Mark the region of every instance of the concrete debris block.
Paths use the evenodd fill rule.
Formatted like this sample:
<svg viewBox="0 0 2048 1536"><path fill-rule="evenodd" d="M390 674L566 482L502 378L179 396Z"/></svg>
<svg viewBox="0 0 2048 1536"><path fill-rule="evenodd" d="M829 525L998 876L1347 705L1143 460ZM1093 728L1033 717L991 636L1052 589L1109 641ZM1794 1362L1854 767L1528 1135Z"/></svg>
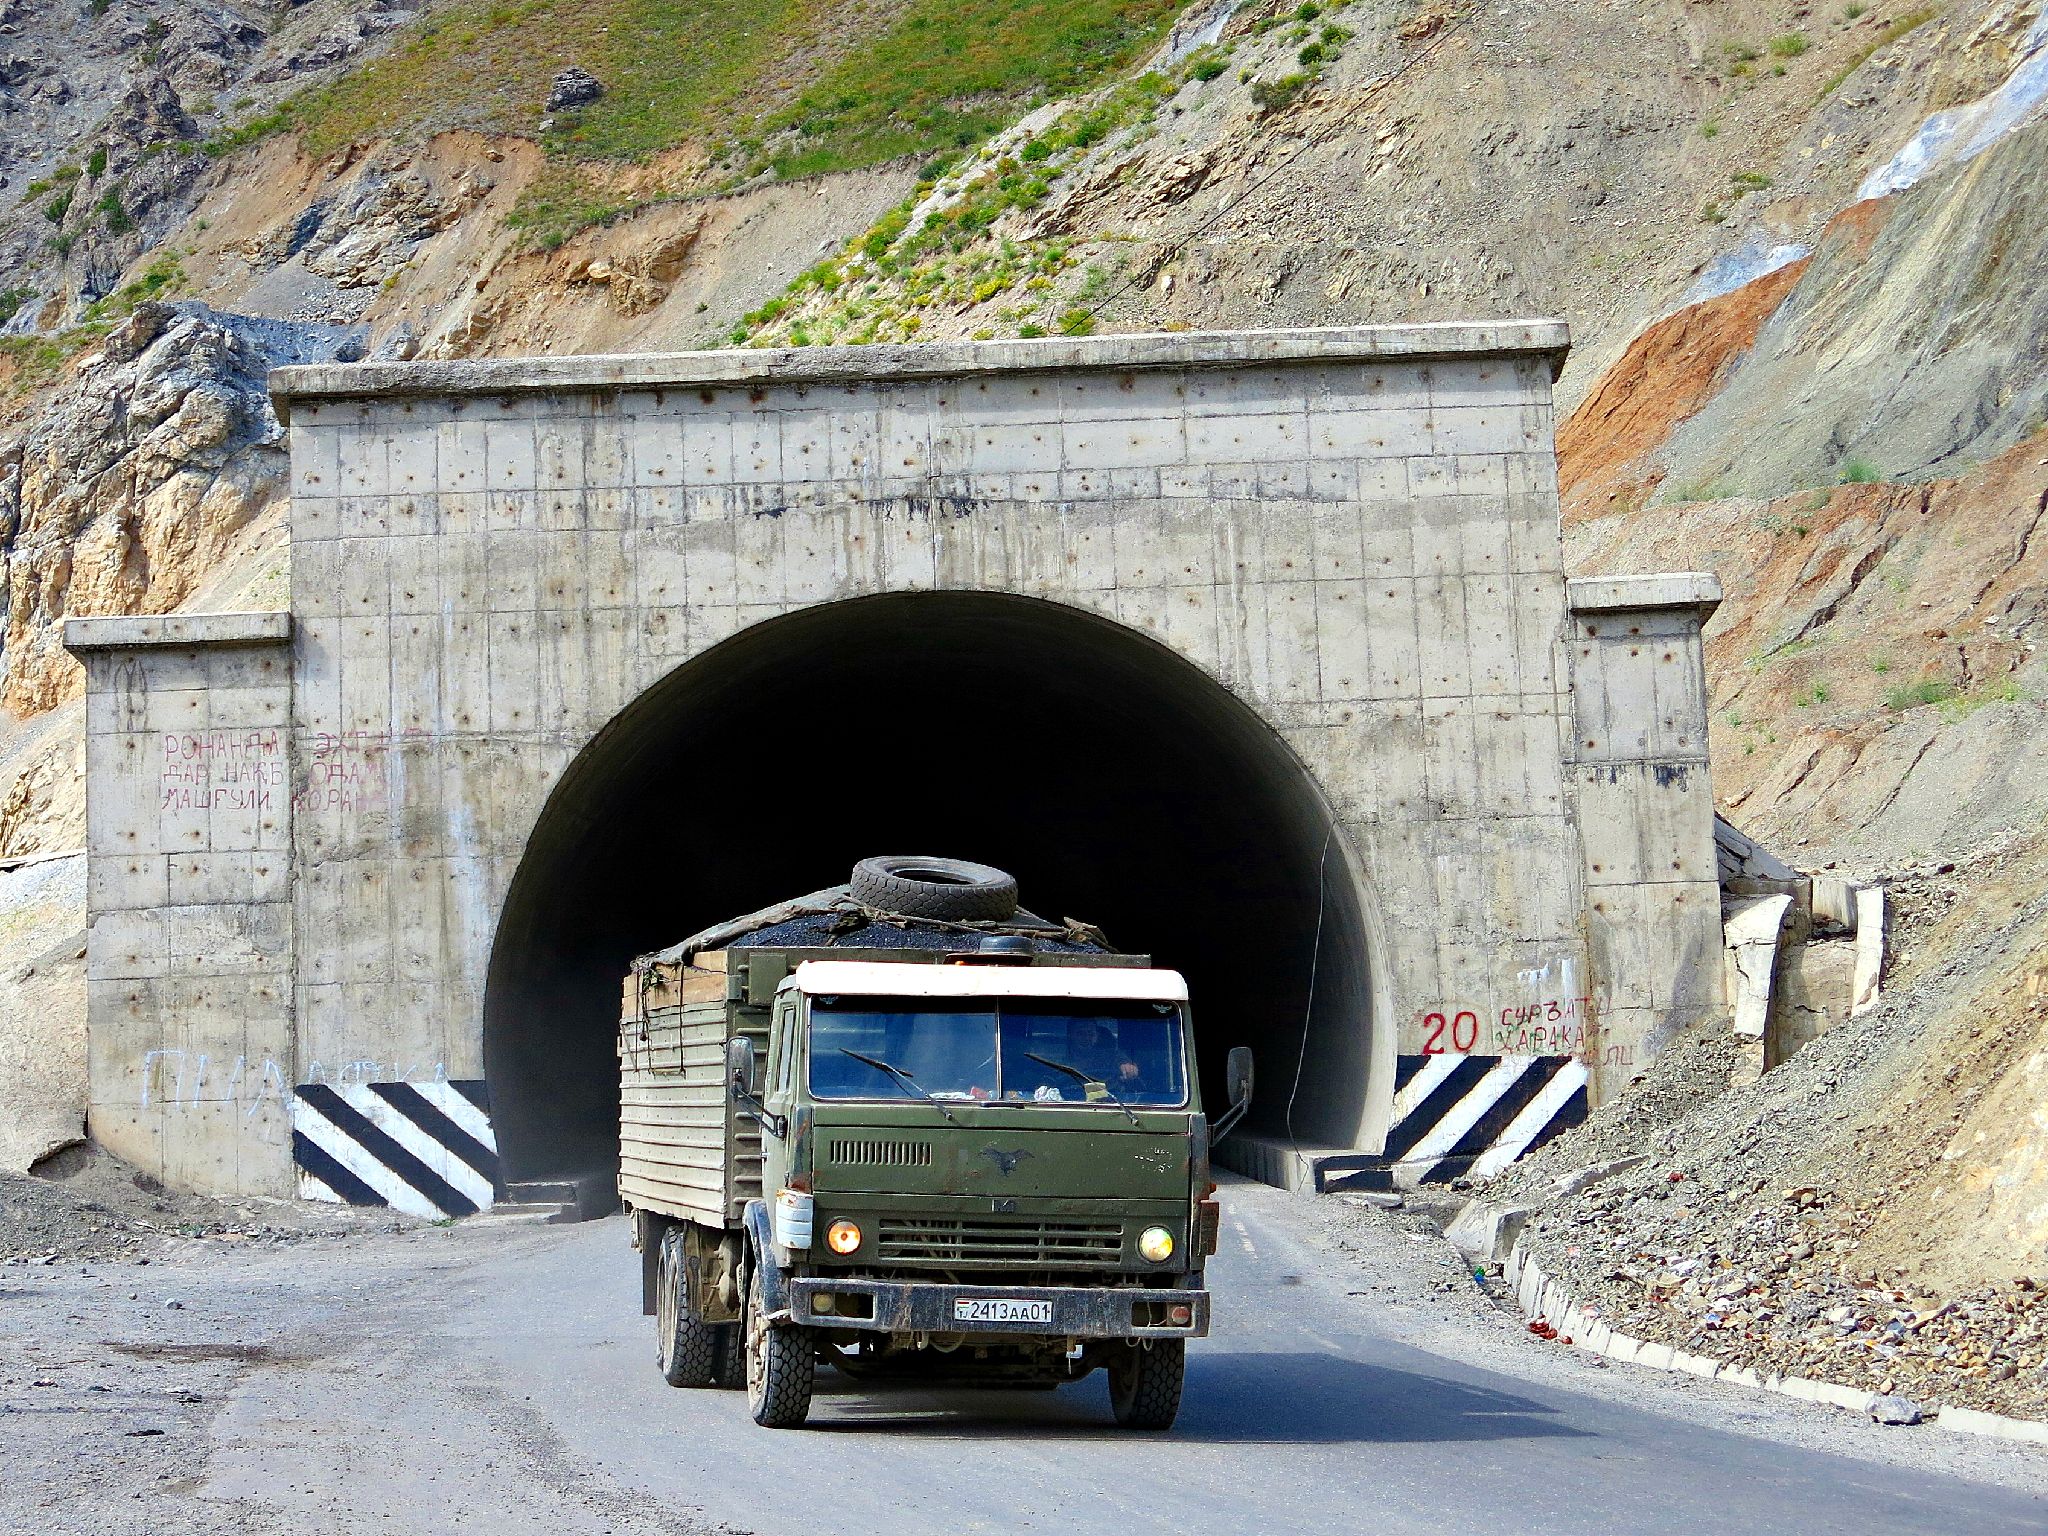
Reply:
<svg viewBox="0 0 2048 1536"><path fill-rule="evenodd" d="M1403 1195L1395 1191L1374 1191L1347 1192L1338 1197L1352 1204L1390 1210L1402 1208L1405 1202Z"/></svg>
<svg viewBox="0 0 2048 1536"><path fill-rule="evenodd" d="M1798 881L1803 879L1796 870L1771 854L1751 838L1717 815L1714 826L1717 862L1723 885L1736 878L1777 881Z"/></svg>
<svg viewBox="0 0 2048 1536"><path fill-rule="evenodd" d="M1634 1168L1648 1161L1648 1154L1638 1154L1592 1164L1553 1181L1553 1189L1561 1198L1574 1196L1610 1178Z"/></svg>
<svg viewBox="0 0 2048 1536"><path fill-rule="evenodd" d="M1788 942L1781 951L1774 987L1765 1057L1767 1067L1774 1067L1796 1055L1800 1049L1850 1018L1855 952L1850 940Z"/></svg>
<svg viewBox="0 0 2048 1536"><path fill-rule="evenodd" d="M551 113L586 106L597 101L603 94L603 86L590 72L578 66L570 66L560 71L554 76L544 109Z"/></svg>
<svg viewBox="0 0 2048 1536"><path fill-rule="evenodd" d="M1474 1263L1504 1262L1509 1256L1533 1212L1529 1207L1499 1205L1485 1201L1471 1201L1459 1212L1445 1232L1449 1242Z"/></svg>
<svg viewBox="0 0 2048 1536"><path fill-rule="evenodd" d="M1855 959L1852 987L1851 1018L1864 1013L1879 1001L1881 980L1885 961L1887 904L1885 891L1879 887L1862 887L1856 892Z"/></svg>
<svg viewBox="0 0 2048 1536"><path fill-rule="evenodd" d="M1869 1403L1867 1412L1870 1418L1879 1424L1905 1426L1917 1425L1923 1421L1922 1411L1911 1399L1894 1394L1877 1397Z"/></svg>
<svg viewBox="0 0 2048 1536"><path fill-rule="evenodd" d="M1724 919L1724 982L1731 1011L1731 1028L1745 1055L1736 1070L1737 1081L1754 1081L1764 1070L1765 1043L1768 1033L1779 948L1792 897L1780 893L1735 902Z"/></svg>

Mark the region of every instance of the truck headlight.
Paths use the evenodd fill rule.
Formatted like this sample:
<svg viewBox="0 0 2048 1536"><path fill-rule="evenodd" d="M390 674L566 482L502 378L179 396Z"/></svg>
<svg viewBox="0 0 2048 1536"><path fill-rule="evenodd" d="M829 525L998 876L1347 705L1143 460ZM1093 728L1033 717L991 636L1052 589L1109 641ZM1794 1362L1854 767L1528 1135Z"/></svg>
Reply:
<svg viewBox="0 0 2048 1536"><path fill-rule="evenodd" d="M1173 1255L1175 1245L1173 1235L1163 1227L1153 1226L1144 1230L1138 1240L1138 1250L1145 1259L1154 1263L1163 1263Z"/></svg>
<svg viewBox="0 0 2048 1536"><path fill-rule="evenodd" d="M841 1219L831 1223L826 1234L828 1247L836 1255L844 1256L852 1253L859 1248L863 1236L857 1224L849 1220Z"/></svg>

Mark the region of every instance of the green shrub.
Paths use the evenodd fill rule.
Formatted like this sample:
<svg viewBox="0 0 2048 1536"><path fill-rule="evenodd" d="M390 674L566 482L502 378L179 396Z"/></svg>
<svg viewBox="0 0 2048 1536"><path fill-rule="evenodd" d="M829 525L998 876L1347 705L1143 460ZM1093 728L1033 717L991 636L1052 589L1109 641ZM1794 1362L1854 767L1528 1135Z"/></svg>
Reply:
<svg viewBox="0 0 2048 1536"><path fill-rule="evenodd" d="M1870 461L1852 457L1841 464L1839 472L1839 482L1845 484L1865 484L1881 482L1884 477L1882 471Z"/></svg>
<svg viewBox="0 0 2048 1536"><path fill-rule="evenodd" d="M1326 52L1320 43L1309 43L1297 52L1297 61L1306 68L1312 69L1323 62Z"/></svg>
<svg viewBox="0 0 2048 1536"><path fill-rule="evenodd" d="M1219 53L1209 53L1198 57L1189 65L1188 74L1194 80L1205 83L1215 79L1225 72L1227 65L1227 58Z"/></svg>
<svg viewBox="0 0 2048 1536"><path fill-rule="evenodd" d="M1801 56L1810 48L1810 41L1804 33L1792 32L1771 37L1768 45L1770 53L1775 57L1788 59Z"/></svg>
<svg viewBox="0 0 2048 1536"><path fill-rule="evenodd" d="M118 235L132 231L135 227L134 222L123 206L117 189L109 189L96 206L109 232Z"/></svg>
<svg viewBox="0 0 2048 1536"><path fill-rule="evenodd" d="M1293 102L1311 82L1311 76L1304 73L1295 73L1276 78L1262 78L1253 83L1250 93L1255 104L1265 113L1277 112Z"/></svg>
<svg viewBox="0 0 2048 1536"><path fill-rule="evenodd" d="M96 179L104 172L108 159L108 153L105 147L98 147L93 150L88 158L86 169L89 176Z"/></svg>
<svg viewBox="0 0 2048 1536"><path fill-rule="evenodd" d="M1732 173L1730 179L1731 187L1739 194L1744 192L1765 190L1773 185L1772 178L1760 172L1745 170Z"/></svg>
<svg viewBox="0 0 2048 1536"><path fill-rule="evenodd" d="M1885 696L1885 707L1894 712L1901 712L1926 705L1941 703L1955 697L1957 691L1951 683L1939 678L1924 678L1914 683L1893 688Z"/></svg>
<svg viewBox="0 0 2048 1536"><path fill-rule="evenodd" d="M1090 334L1095 328L1095 316L1085 308L1075 307L1067 310L1058 318L1058 329L1063 336L1080 336Z"/></svg>
<svg viewBox="0 0 2048 1536"><path fill-rule="evenodd" d="M46 219L53 224L61 224L69 211L74 196L67 190L44 205L43 212Z"/></svg>

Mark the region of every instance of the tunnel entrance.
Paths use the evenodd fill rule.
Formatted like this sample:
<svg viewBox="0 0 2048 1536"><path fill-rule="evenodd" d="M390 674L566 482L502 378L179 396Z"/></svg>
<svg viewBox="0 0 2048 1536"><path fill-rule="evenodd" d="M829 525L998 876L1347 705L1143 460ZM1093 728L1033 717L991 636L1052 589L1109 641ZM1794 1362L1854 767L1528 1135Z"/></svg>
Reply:
<svg viewBox="0 0 2048 1536"><path fill-rule="evenodd" d="M1293 752L1251 709L1184 657L1122 625L1047 601L979 592L872 596L804 610L751 627L679 668L617 716L570 765L533 829L496 934L485 1000L485 1066L508 1179L591 1173L616 1165L616 1074L613 1054L621 978L631 959L721 919L844 880L857 858L876 853L934 853L994 864L1015 873L1027 908L1099 924L1120 950L1149 953L1189 977L1204 1093L1215 1112L1228 1048L1252 1045L1260 1081L1250 1129L1319 1145L1354 1146L1367 1124L1374 988L1366 893L1322 794Z"/></svg>

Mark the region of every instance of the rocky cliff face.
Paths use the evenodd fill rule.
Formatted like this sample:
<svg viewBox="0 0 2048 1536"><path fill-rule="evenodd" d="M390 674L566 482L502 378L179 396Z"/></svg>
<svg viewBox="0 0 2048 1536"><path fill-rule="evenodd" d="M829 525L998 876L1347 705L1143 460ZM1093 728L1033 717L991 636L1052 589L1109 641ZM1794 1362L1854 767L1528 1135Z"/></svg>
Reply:
<svg viewBox="0 0 2048 1536"><path fill-rule="evenodd" d="M61 618L68 614L163 612L176 607L236 549L238 536L283 495L288 466L280 429L264 391L267 371L280 362L330 360L360 355L360 338L350 331L256 323L220 316L203 307L145 302L77 365L75 382L55 396L27 434L0 452L0 551L5 557L6 631L0 639L0 705L22 716L47 709L78 692L82 674L61 648Z"/></svg>

